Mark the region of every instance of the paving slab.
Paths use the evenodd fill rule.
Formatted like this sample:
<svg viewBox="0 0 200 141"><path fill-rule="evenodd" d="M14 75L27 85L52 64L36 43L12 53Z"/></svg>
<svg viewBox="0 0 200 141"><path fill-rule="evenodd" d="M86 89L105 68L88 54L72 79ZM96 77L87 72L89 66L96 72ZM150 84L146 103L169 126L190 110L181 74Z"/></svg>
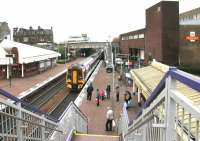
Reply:
<svg viewBox="0 0 200 141"><path fill-rule="evenodd" d="M114 118L116 122L122 112L122 108L124 103L124 94L126 90L129 90L131 93L132 87L128 87L123 84L120 87L120 99L118 103L116 100L115 90L114 92L112 91L113 75L112 73L107 73L104 67L102 65L101 67L93 82L94 92L93 90L92 100L90 101L86 100L86 98L85 98L80 106L81 111L88 117L88 123L89 121L88 128L88 133L95 134L118 135L116 129L112 132L105 131L105 130L106 117L107 107L112 106L114 110ZM100 106L98 108L96 105L96 89L98 88L99 90L104 89L105 91L107 84L110 84L111 86L111 99L104 99L106 100L100 102ZM138 111L138 107L136 105L136 108L130 108L130 114L133 115L135 114L135 111ZM118 80L117 79L118 75L116 72L115 79L115 84L118 84ZM136 100L136 98L132 98L135 100Z"/></svg>

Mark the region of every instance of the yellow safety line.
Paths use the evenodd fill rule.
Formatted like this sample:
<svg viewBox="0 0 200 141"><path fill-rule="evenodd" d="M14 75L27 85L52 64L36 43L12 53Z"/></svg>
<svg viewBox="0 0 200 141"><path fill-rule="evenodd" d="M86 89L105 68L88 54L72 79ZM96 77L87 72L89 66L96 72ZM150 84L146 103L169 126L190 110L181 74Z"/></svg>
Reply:
<svg viewBox="0 0 200 141"><path fill-rule="evenodd" d="M105 137L118 137L120 136L109 135L105 135L91 134L85 134L79 133L75 133L75 135L86 136L92 136Z"/></svg>

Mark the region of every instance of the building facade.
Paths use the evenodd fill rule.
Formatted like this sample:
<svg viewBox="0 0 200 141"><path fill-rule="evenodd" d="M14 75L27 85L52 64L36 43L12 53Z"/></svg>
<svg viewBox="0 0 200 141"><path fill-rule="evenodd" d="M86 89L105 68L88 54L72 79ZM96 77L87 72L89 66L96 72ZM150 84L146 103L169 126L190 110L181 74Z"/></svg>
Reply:
<svg viewBox="0 0 200 141"><path fill-rule="evenodd" d="M191 67L200 69L200 60L199 56L200 48L200 8L195 8L197 9L193 9L180 14L180 20L179 18L180 26L180 43L179 52L180 50L179 61L180 65L188 65Z"/></svg>
<svg viewBox="0 0 200 141"><path fill-rule="evenodd" d="M180 14L179 21L180 25L199 25L200 23L200 8L195 8L197 9L191 9L193 10L187 11L185 12Z"/></svg>
<svg viewBox="0 0 200 141"><path fill-rule="evenodd" d="M53 30L51 26L51 29L44 29L39 26L38 25L38 29L33 29L31 26L29 29L19 28L14 28L13 31L13 39L14 41L26 44L33 45L40 43L53 43Z"/></svg>
<svg viewBox="0 0 200 141"><path fill-rule="evenodd" d="M168 65L177 65L178 63L179 39L179 3L175 1L161 1L161 2L151 7L146 10L146 29L145 54L146 58L154 58L158 61Z"/></svg>
<svg viewBox="0 0 200 141"><path fill-rule="evenodd" d="M40 73L54 67L56 65L56 61L58 57L60 54L56 52L49 50L29 45L16 42L9 40L4 39L0 44L0 79L4 79L5 78L9 79L11 77L21 77L32 76L32 75ZM12 57L6 57L9 53Z"/></svg>
<svg viewBox="0 0 200 141"><path fill-rule="evenodd" d="M162 1L151 7L146 10L146 28L126 33L120 35L120 47L121 53L129 54L131 60L135 60L139 58L146 61L150 60L153 58L160 62L161 62L168 65L176 65L178 64L179 42L179 3L174 1Z"/></svg>
<svg viewBox="0 0 200 141"><path fill-rule="evenodd" d="M7 22L0 22L0 41L2 41L4 39L10 38L10 30Z"/></svg>
<svg viewBox="0 0 200 141"><path fill-rule="evenodd" d="M138 56L141 60L144 60L144 56L145 42L145 31L147 30L143 29L141 29L139 30L126 33L120 35L120 41L119 39L120 44L119 44L121 48L120 49L123 55L124 54L129 54L129 59L134 60L136 60Z"/></svg>

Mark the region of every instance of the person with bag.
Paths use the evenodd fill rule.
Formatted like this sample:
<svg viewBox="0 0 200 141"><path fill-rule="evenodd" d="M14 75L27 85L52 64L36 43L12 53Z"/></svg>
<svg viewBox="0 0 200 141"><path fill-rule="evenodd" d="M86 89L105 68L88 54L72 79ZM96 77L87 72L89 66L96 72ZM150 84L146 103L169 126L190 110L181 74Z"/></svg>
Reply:
<svg viewBox="0 0 200 141"><path fill-rule="evenodd" d="M106 125L106 131L112 131L112 129L113 125L112 125L114 117L114 113L111 107L106 108L108 109L107 113L106 114L106 120L107 118Z"/></svg>

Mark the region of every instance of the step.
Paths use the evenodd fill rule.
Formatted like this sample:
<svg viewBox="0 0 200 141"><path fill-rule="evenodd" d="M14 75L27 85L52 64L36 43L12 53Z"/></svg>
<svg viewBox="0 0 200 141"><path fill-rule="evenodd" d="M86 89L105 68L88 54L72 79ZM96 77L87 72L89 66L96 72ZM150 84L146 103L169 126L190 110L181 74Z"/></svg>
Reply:
<svg viewBox="0 0 200 141"><path fill-rule="evenodd" d="M73 137L72 141L119 141L120 137L119 136L105 135L90 134L85 134L75 133Z"/></svg>

